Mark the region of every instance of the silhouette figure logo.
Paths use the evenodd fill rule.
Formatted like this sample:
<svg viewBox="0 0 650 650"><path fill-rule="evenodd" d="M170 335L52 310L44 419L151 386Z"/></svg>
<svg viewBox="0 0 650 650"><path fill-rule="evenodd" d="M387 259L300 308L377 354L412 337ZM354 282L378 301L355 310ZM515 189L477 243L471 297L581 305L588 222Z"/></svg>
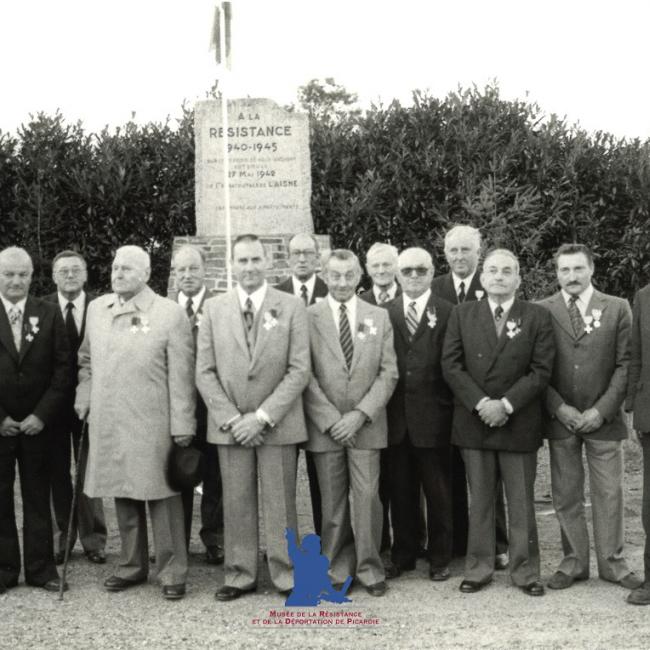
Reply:
<svg viewBox="0 0 650 650"><path fill-rule="evenodd" d="M348 576L340 590L336 590L332 584L328 574L329 566L329 559L321 553L321 540L317 534L309 534L304 537L301 545L298 545L296 533L293 529L287 528L285 534L288 546L288 553L294 568L294 587L285 602L285 606L314 606L324 601L335 603L352 602L346 595L352 581L352 577Z"/></svg>

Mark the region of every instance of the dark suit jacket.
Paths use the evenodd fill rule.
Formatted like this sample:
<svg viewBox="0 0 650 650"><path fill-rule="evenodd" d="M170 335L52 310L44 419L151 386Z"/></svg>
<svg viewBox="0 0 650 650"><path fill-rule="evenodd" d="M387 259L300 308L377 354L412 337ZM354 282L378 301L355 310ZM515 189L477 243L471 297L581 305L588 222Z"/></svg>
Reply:
<svg viewBox="0 0 650 650"><path fill-rule="evenodd" d="M432 292L436 295L450 302L454 305L458 303L458 299L455 289L451 272L434 277L431 286ZM478 299L476 292L483 292L479 295L484 295L485 293L480 282L480 274L477 269L473 277L469 288L466 287L466 296L465 301L474 301Z"/></svg>
<svg viewBox="0 0 650 650"><path fill-rule="evenodd" d="M317 298L324 298L328 293L328 288L325 282L320 277L316 276L314 290L309 304L311 305L315 304ZM278 284L275 288L281 291L294 295L292 277L289 277L288 279Z"/></svg>
<svg viewBox="0 0 650 650"><path fill-rule="evenodd" d="M407 434L414 447L444 447L450 444L453 409L453 396L442 375L441 360L444 337L453 305L431 293L426 310L411 341L405 319L402 297L396 298L387 305L394 332L394 345L397 356L399 378L396 389L388 404L388 445L398 445ZM435 325L431 328L429 314L435 314Z"/></svg>
<svg viewBox="0 0 650 650"><path fill-rule="evenodd" d="M16 351L11 328L4 308L0 303L0 421L8 415L19 422L31 414L35 414L49 427L57 418L71 389L71 360L68 341L62 316L58 306L28 295L23 316L23 332L20 354Z"/></svg>
<svg viewBox="0 0 650 650"><path fill-rule="evenodd" d="M372 305L377 305L376 297L371 287L357 295L358 297ZM396 288L395 299L402 294L402 290L399 284L397 284ZM390 302L386 303L382 306L386 307Z"/></svg>
<svg viewBox="0 0 650 650"><path fill-rule="evenodd" d="M97 296L86 292L84 310L83 309L81 328L79 332L79 341L76 349L70 351L73 355L75 368L77 368L77 353L83 339L85 332L87 311L89 303ZM54 292L43 297L43 300L53 303L59 306L58 296L58 292ZM75 379L75 385L76 383L76 377Z"/></svg>
<svg viewBox="0 0 650 650"><path fill-rule="evenodd" d="M628 374L627 391L625 410L634 411L633 426L637 431L645 433L650 432L650 283L637 292L633 304L633 321L631 339L631 356Z"/></svg>
<svg viewBox="0 0 650 650"><path fill-rule="evenodd" d="M455 395L452 443L464 448L500 450L518 452L534 452L542 443L542 412L544 393L550 379L555 355L555 346L550 314L544 307L515 299L498 340L491 311L487 300L465 302L454 309L449 321L445 339L442 363L444 377ZM507 398L514 410L504 426L492 428L483 423L475 409L479 401L486 396L494 399ZM507 336L509 322L516 324L520 331L511 337Z"/></svg>
<svg viewBox="0 0 650 650"><path fill-rule="evenodd" d="M629 357L629 343L632 318L628 300L604 294L595 289L586 314L599 313L599 327L594 327L590 333L584 331L576 338L563 295L560 291L538 303L551 312L557 352L550 384L546 392L546 419L545 434L551 439L562 439L573 435L555 416L558 408L564 403L583 411L594 406L604 419L603 425L594 432L586 434L576 434L592 440L621 440L627 438L627 431L622 417L621 406L625 397Z"/></svg>

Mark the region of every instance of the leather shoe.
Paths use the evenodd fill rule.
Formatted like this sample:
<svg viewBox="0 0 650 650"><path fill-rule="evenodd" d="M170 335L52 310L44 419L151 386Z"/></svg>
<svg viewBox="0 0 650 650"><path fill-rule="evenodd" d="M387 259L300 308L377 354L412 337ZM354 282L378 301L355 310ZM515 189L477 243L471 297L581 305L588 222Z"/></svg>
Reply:
<svg viewBox="0 0 650 650"><path fill-rule="evenodd" d="M507 553L500 553L495 556L495 561L494 566L496 571L502 571L507 569L509 565L509 559Z"/></svg>
<svg viewBox="0 0 650 650"><path fill-rule="evenodd" d="M650 583L644 583L643 585L633 590L628 596L626 600L629 604L640 605L650 605Z"/></svg>
<svg viewBox="0 0 650 650"><path fill-rule="evenodd" d="M54 592L59 592L60 588L61 580L60 578L54 578L42 584L37 584L27 583L32 586L41 588L47 591ZM68 591L69 587L67 582L64 582L63 587L63 592Z"/></svg>
<svg viewBox="0 0 650 650"><path fill-rule="evenodd" d="M640 587L644 584L642 580L634 573L630 572L619 581L619 584L626 589L632 590L636 589Z"/></svg>
<svg viewBox="0 0 650 650"><path fill-rule="evenodd" d="M103 549L98 549L100 550L88 551L85 552L86 558L92 563L98 564L102 564L106 563L106 557L105 553Z"/></svg>
<svg viewBox="0 0 650 650"><path fill-rule="evenodd" d="M402 574L402 570L399 564L393 562L389 560L384 562L384 570L386 579L394 579L398 577Z"/></svg>
<svg viewBox="0 0 650 650"><path fill-rule="evenodd" d="M218 545L210 545L206 547L205 560L207 564L214 565L218 565L223 564L224 560L224 552L222 547Z"/></svg>
<svg viewBox="0 0 650 650"><path fill-rule="evenodd" d="M106 579L103 584L106 590L112 592L117 592L125 590L129 588L146 582L146 578L138 580L130 580L121 578L114 575Z"/></svg>
<svg viewBox="0 0 650 650"><path fill-rule="evenodd" d="M385 580L371 585L366 586L366 591L371 595L376 597L380 597L384 595L387 590L387 586Z"/></svg>
<svg viewBox="0 0 650 650"><path fill-rule="evenodd" d="M565 589L571 587L575 581L574 577L560 571L556 571L553 575L548 581L547 586L552 589L559 590Z"/></svg>
<svg viewBox="0 0 650 650"><path fill-rule="evenodd" d="M164 585L162 589L163 597L169 600L177 600L181 599L185 596L186 590L185 584L177 584L173 585Z"/></svg>
<svg viewBox="0 0 650 650"><path fill-rule="evenodd" d="M450 577L450 571L448 567L436 568L431 567L429 571L429 578L433 581L447 581Z"/></svg>
<svg viewBox="0 0 650 650"><path fill-rule="evenodd" d="M483 589L488 583L484 583L468 580L463 580L459 586L459 590L464 593L475 593Z"/></svg>
<svg viewBox="0 0 650 650"><path fill-rule="evenodd" d="M218 601L225 602L231 601L239 598L244 595L248 593L254 592L256 588L255 586L248 589L242 589L232 586L228 586L224 585L215 593L215 597Z"/></svg>
<svg viewBox="0 0 650 650"><path fill-rule="evenodd" d="M522 591L528 595L533 596L542 596L546 593L544 587L541 582L537 581L533 582L521 587Z"/></svg>

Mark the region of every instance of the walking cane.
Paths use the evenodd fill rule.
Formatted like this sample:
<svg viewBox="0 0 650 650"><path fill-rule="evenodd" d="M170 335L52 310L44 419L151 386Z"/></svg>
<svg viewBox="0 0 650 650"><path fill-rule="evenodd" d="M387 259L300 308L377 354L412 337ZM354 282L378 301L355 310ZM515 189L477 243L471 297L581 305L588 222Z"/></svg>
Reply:
<svg viewBox="0 0 650 650"><path fill-rule="evenodd" d="M64 560L61 580L60 581L58 600L63 600L64 587L65 583L70 553L70 543L76 510L76 505L80 479L79 467L81 463L81 456L83 449L84 438L87 434L87 416L85 416L82 422L82 426L80 438L78 444L76 458L72 500L65 543Z"/></svg>

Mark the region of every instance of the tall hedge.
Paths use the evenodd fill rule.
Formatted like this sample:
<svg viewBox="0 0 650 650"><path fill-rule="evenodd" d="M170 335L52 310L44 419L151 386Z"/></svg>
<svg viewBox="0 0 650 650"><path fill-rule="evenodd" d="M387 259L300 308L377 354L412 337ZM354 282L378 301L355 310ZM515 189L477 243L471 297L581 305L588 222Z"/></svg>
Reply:
<svg viewBox="0 0 650 650"><path fill-rule="evenodd" d="M312 210L317 232L331 234L334 244L363 252L375 241L390 241L400 247L417 244L429 248L443 271L442 236L451 223L470 223L482 229L487 246L509 246L521 256L526 296L536 297L554 289L551 253L563 241L580 241L591 245L597 256L596 282L602 289L625 297L650 280L650 239L646 232L650 209L650 142L621 140L601 131L591 135L552 116L548 119L537 105L526 101L505 101L495 86L455 91L442 100L416 91L411 107L394 103L365 110L310 110L312 170ZM184 107L178 120L140 126L130 123L114 131L87 134L81 124L68 125L60 114L35 116L13 135L0 133L0 245L25 245L36 261L36 291L50 291L50 260L59 249L71 247L81 250L89 262L91 287L108 288L110 262L115 249L123 243L139 243L153 255L153 287L165 290L172 237L195 232L194 193L193 113ZM323 93L303 93L307 97L323 99Z"/></svg>

